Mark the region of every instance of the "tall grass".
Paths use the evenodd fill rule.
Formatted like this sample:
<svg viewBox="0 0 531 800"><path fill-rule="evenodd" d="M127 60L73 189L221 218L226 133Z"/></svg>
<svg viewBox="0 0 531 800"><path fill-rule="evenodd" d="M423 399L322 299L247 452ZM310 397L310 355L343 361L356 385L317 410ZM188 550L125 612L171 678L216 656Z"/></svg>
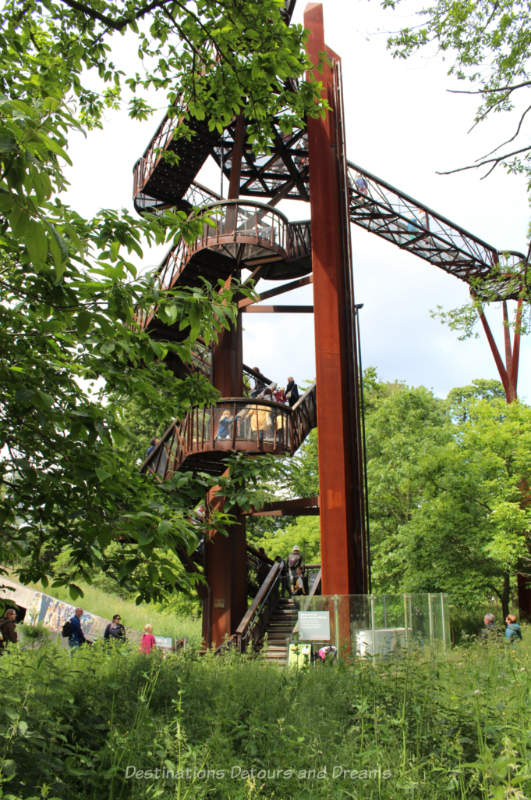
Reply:
<svg viewBox="0 0 531 800"><path fill-rule="evenodd" d="M225 658L192 654L146 657L122 647L109 651L98 645L72 656L55 648L12 653L0 659L0 679L7 692L0 706L0 760L3 770L0 797L21 800L44 796L67 800L134 800L148 798L218 798L222 800L264 799L355 798L362 800L449 800L522 800L529 795L527 761L529 706L529 648L525 640L522 647L475 643L435 659L421 653L377 665L363 660L351 664L325 665L298 671L228 654Z"/></svg>

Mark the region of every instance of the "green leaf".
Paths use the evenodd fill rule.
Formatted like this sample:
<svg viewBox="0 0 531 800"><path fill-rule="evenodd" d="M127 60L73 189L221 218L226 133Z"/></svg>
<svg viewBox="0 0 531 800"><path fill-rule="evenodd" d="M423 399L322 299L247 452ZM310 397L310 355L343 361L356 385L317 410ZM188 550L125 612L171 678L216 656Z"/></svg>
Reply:
<svg viewBox="0 0 531 800"><path fill-rule="evenodd" d="M76 321L76 327L78 332L82 337L86 334L90 326L92 320L92 316L89 312L85 310L81 310L77 316Z"/></svg>
<svg viewBox="0 0 531 800"><path fill-rule="evenodd" d="M16 140L11 134L7 133L0 133L0 153L9 153L16 149Z"/></svg>
<svg viewBox="0 0 531 800"><path fill-rule="evenodd" d="M170 521L164 520L160 520L158 527L158 532L161 536L165 536L170 533L174 530L174 525Z"/></svg>
<svg viewBox="0 0 531 800"><path fill-rule="evenodd" d="M25 235L25 241L29 256L34 265L42 265L46 260L48 249L48 243L45 231L42 224L33 220L29 220L26 226Z"/></svg>
<svg viewBox="0 0 531 800"><path fill-rule="evenodd" d="M143 530L141 531L137 531L134 535L139 545L146 545L152 542L153 538L153 531Z"/></svg>

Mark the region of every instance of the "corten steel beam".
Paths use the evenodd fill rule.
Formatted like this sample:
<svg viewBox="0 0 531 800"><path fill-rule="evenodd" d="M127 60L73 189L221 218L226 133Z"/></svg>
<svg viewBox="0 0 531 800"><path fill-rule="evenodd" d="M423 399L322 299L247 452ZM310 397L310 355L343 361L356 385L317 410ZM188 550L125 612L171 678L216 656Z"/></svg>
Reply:
<svg viewBox="0 0 531 800"><path fill-rule="evenodd" d="M205 645L218 647L235 630L245 611L247 603L247 579L245 541L245 525L241 516L232 527L228 536L216 535L214 531L205 546L205 575L210 590L203 606L203 634ZM241 313L239 313L236 324L222 333L213 352L213 384L224 397L241 397L243 393L243 361ZM238 193L245 128L241 115L236 124L237 133L234 144L229 195L234 195L229 199L235 199ZM224 498L216 498L215 503L222 508Z"/></svg>
<svg viewBox="0 0 531 800"><path fill-rule="evenodd" d="M259 294L257 299L255 300L251 298L245 298L239 301L238 306L240 308L244 308L248 306L253 305L265 299L285 293L309 284L314 281L311 275L288 283L270 290L265 291Z"/></svg>
<svg viewBox="0 0 531 800"><path fill-rule="evenodd" d="M266 503L261 508L257 510L253 508L246 514L249 516L289 516L294 515L298 516L307 515L319 515L319 496L312 496L314 497L300 498L289 500L282 500Z"/></svg>
<svg viewBox="0 0 531 800"><path fill-rule="evenodd" d="M502 303L505 364L497 346L489 324L482 308L478 308L478 313L502 383L504 388L507 403L517 400L517 390L520 344L523 302L521 297L517 302L515 325L512 345L508 318L507 301Z"/></svg>
<svg viewBox="0 0 531 800"><path fill-rule="evenodd" d="M502 305L505 363L498 348L487 319L481 307L477 310L503 386L507 404L517 400L517 391L520 345L523 305L523 301L521 297L517 302L513 340L511 344L511 335L508 315L507 302L503 301ZM519 572L517 578L518 603L521 619L531 620L531 578ZM525 484L520 487L521 498L520 503L523 508L529 506L531 499L528 488Z"/></svg>
<svg viewBox="0 0 531 800"><path fill-rule="evenodd" d="M217 648L233 633L244 615L247 607L247 562L244 518L240 515L238 521L232 525L228 536L221 535L213 530L205 546L205 572L208 584L208 593L203 602L203 638L204 646ZM207 508L209 512L213 510L223 511L225 497L215 495L217 486L207 494Z"/></svg>
<svg viewBox="0 0 531 800"><path fill-rule="evenodd" d="M313 306L305 305L267 305L261 306L255 305L251 305L242 308L239 313L311 313L315 310Z"/></svg>
<svg viewBox="0 0 531 800"><path fill-rule="evenodd" d="M315 77L323 83L323 93L331 107L325 118L308 119L314 295L318 439L320 483L321 545L323 577L323 594L345 594L366 593L367 587L361 464L359 458L359 439L356 403L357 368L354 335L354 304L349 256L349 228L347 206L346 163L342 165L338 150L344 144L339 138L342 126L337 84L334 91L334 74L330 64L324 64L321 73L314 71ZM322 5L312 3L305 8L304 24L309 33L307 48L311 63L318 64L320 55L325 49ZM340 60L328 50L335 63Z"/></svg>

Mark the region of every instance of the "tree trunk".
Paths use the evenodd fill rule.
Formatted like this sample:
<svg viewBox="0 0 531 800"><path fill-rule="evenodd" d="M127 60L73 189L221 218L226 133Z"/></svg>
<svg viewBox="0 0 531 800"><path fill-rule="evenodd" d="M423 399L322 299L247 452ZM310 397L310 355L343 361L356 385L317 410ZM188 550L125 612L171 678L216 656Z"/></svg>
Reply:
<svg viewBox="0 0 531 800"><path fill-rule="evenodd" d="M510 594L510 577L509 573L504 573L503 591L501 596L503 620L504 622L510 610L509 608Z"/></svg>

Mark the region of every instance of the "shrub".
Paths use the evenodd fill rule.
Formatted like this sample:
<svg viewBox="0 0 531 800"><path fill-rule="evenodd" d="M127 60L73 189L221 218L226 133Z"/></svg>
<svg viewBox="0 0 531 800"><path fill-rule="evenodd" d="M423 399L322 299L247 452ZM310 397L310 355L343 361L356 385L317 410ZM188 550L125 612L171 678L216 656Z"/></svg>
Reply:
<svg viewBox="0 0 531 800"><path fill-rule="evenodd" d="M44 796L66 800L125 800L141 798L217 798L221 800L353 797L368 800L397 800L414 797L431 800L525 797L526 730L528 710L527 635L521 646L483 645L479 642L435 659L421 653L377 665L367 661L294 670L232 653L222 657L192 653L144 656L128 646L107 649L100 643L70 654L52 645L22 652L16 649L0 660L0 679L7 690L0 706L1 797L22 800Z"/></svg>

